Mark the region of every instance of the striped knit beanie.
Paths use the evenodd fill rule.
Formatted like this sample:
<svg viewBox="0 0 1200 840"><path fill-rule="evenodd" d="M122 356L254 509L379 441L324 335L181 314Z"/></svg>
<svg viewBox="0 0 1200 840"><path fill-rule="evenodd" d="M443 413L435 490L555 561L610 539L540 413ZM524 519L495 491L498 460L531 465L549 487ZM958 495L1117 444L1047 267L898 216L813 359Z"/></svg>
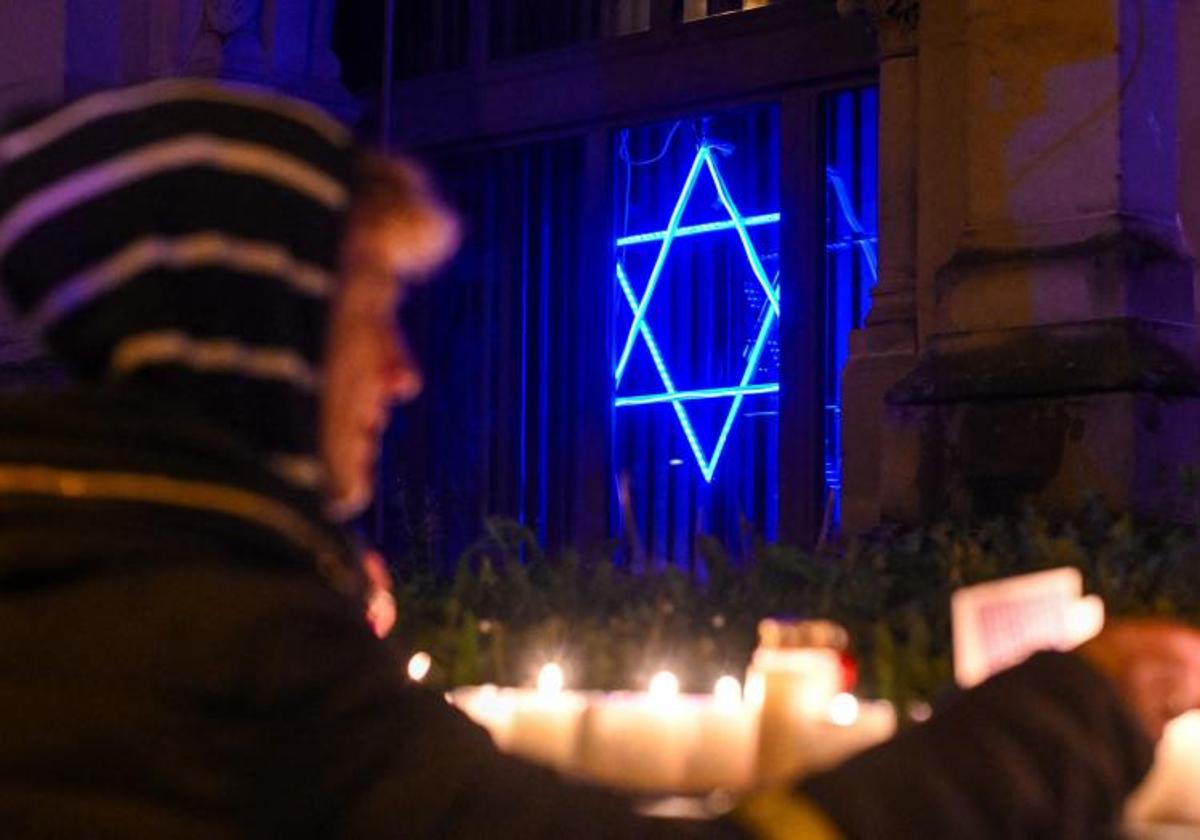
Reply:
<svg viewBox="0 0 1200 840"><path fill-rule="evenodd" d="M80 381L115 380L152 388L156 399L173 402L241 437L284 475L301 484L317 484L317 390L328 310L350 196L354 152L344 127L309 105L264 91L200 80L166 80L90 96L0 140L0 282L15 312Z"/></svg>

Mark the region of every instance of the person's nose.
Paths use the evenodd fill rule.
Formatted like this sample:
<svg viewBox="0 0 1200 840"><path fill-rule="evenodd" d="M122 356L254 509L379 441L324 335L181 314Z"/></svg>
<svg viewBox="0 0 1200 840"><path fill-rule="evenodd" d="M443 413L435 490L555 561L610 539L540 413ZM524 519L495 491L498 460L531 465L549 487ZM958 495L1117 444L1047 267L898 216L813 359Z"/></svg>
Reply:
<svg viewBox="0 0 1200 840"><path fill-rule="evenodd" d="M393 330L389 342L389 349L385 371L385 376L387 391L392 400L399 402L409 402L419 395L423 387L423 380L419 366L402 334L397 330Z"/></svg>

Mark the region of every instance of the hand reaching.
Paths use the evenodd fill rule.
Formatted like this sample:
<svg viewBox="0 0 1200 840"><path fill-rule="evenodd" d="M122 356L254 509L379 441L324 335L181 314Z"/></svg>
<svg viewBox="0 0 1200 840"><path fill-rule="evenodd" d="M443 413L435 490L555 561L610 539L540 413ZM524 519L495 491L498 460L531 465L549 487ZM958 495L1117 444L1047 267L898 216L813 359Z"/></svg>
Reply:
<svg viewBox="0 0 1200 840"><path fill-rule="evenodd" d="M1200 631L1175 623L1155 620L1115 621L1097 637L1078 648L1076 652L1100 672L1112 681L1130 709L1152 739L1159 740L1167 723L1189 710L1200 707Z"/></svg>

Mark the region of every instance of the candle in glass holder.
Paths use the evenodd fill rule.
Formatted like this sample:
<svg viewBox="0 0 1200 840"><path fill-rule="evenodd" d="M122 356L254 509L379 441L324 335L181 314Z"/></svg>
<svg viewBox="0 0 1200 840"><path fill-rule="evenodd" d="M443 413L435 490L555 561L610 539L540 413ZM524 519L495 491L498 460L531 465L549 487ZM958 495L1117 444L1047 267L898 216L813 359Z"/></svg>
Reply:
<svg viewBox="0 0 1200 840"><path fill-rule="evenodd" d="M743 790L752 785L756 748L757 724L757 707L743 700L741 687L736 678L726 676L717 681L712 695L688 698L695 705L696 733L682 785L683 790L691 792L705 792L718 789Z"/></svg>
<svg viewBox="0 0 1200 840"><path fill-rule="evenodd" d="M804 759L797 747L807 722L824 716L831 700L843 689L844 675L842 653L848 645L848 633L833 622L767 618L759 623L759 643L748 670L747 687L751 701L759 706L759 718L756 774L759 782L780 783L795 775L803 767Z"/></svg>
<svg viewBox="0 0 1200 840"><path fill-rule="evenodd" d="M573 769L576 761L579 726L586 704L584 698L576 693L564 691L565 677L562 669L557 663L548 663L539 672L536 692L517 692L515 701L507 745L508 750L523 757L564 771Z"/></svg>
<svg viewBox="0 0 1200 840"><path fill-rule="evenodd" d="M696 726L696 709L678 696L678 680L668 672L659 672L651 682L650 691L646 693L617 693L600 696L588 705L584 718L580 771L589 779L628 790L665 792L679 790L683 782Z"/></svg>

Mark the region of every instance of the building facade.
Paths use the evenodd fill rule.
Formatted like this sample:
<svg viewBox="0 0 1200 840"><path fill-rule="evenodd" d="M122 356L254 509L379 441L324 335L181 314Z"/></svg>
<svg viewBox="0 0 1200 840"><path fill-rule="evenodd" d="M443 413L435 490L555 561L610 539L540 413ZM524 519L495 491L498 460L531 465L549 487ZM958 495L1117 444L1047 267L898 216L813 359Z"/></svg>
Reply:
<svg viewBox="0 0 1200 840"><path fill-rule="evenodd" d="M379 78L385 38L334 54L335 0L58 0L0 8L0 112L153 77L197 73L268 84L317 102L350 122L362 121L434 162L463 204L491 210L472 222L478 235L438 301L417 305L409 327L430 352L434 383L465 366L479 373L474 402L432 396L389 435L390 462L422 465L386 473L375 525L383 542L412 542L414 529L388 537L388 523L504 512L562 544L623 533L650 555L691 557L701 531L732 540L743 521L767 537L807 543L882 522L1008 511L1028 499L1053 509L1074 507L1090 494L1145 515L1178 517L1191 510L1184 483L1200 461L1200 368L1192 243L1200 232L1200 62L1186 46L1200 31L1200 4L1186 0L702 0L580 0L576 4L466 0L399 3L391 79ZM40 370L35 351L9 326L0 353L9 381ZM452 475L477 488L467 500L413 506L432 479ZM457 329L492 356L470 359L442 327ZM681 197L690 168L701 173L699 211ZM461 470L412 455L462 449ZM672 248L677 229L686 229L687 268L676 268ZM370 35L383 26L384 3L356 21ZM738 303L736 318L705 304L709 291ZM492 278L480 287L455 286L455 273ZM710 284L703 293L678 290L680 276ZM736 353L709 352L722 335ZM672 335L689 348L672 358Z"/></svg>

